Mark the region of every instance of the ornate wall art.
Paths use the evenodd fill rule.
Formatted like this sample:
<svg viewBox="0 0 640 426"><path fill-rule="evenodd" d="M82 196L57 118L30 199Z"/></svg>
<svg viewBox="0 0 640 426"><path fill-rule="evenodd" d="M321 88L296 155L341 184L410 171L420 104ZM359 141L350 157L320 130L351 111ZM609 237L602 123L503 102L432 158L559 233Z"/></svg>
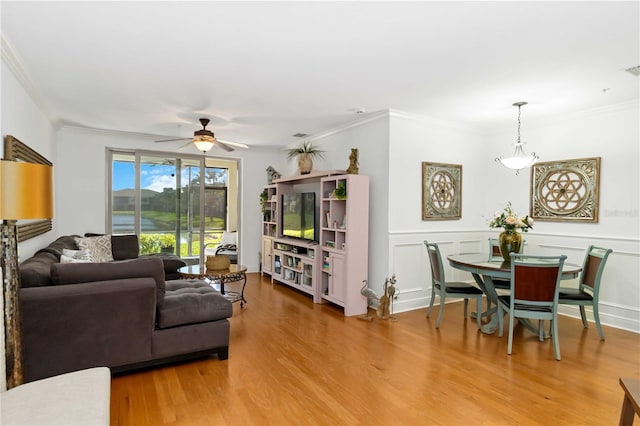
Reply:
<svg viewBox="0 0 640 426"><path fill-rule="evenodd" d="M462 165L440 163L422 162L422 220L452 220L461 218L461 203Z"/></svg>
<svg viewBox="0 0 640 426"><path fill-rule="evenodd" d="M591 222L598 222L600 165L600 157L595 157L551 162L540 162L533 165L531 171L531 191L530 216L535 219L546 221Z"/></svg>

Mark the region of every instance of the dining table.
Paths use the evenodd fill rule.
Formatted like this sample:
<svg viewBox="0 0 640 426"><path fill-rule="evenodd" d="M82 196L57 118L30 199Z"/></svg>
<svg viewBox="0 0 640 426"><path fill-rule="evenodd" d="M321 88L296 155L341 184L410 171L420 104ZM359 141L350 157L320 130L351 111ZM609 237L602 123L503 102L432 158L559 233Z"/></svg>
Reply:
<svg viewBox="0 0 640 426"><path fill-rule="evenodd" d="M481 331L486 334L494 334L498 327L498 318L497 314L498 292L494 285L493 279L510 280L511 276L511 262L496 258L488 253L463 253L447 255L447 260L452 268L469 272L471 273L476 283L485 294L489 302L495 306L484 312L475 314L488 317L490 320L481 327ZM563 266L561 279L564 280L577 278L582 269L580 265L565 262ZM538 333L538 328L534 326L527 319L518 319L524 326L536 334Z"/></svg>

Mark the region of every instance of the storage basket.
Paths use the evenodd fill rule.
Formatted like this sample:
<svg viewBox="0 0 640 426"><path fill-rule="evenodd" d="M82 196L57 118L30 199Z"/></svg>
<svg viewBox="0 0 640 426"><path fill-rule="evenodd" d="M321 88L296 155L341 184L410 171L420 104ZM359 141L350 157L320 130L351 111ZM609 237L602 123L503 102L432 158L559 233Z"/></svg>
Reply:
<svg viewBox="0 0 640 426"><path fill-rule="evenodd" d="M229 256L223 255L209 255L206 259L206 265L207 269L214 270L224 270L229 268L230 264L230 260Z"/></svg>

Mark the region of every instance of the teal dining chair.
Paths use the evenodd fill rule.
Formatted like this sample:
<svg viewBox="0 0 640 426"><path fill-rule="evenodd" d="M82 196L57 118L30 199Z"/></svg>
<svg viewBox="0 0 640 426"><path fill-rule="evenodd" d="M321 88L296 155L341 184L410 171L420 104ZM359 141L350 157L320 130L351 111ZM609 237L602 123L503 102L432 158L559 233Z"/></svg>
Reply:
<svg viewBox="0 0 640 426"><path fill-rule="evenodd" d="M588 325L585 310L585 306L592 306L595 323L601 340L605 340L599 316L599 293L602 275L609 255L612 253L612 249L598 247L591 245L587 249L579 279L579 284L578 288L561 287L559 291L559 304L579 306L583 327L588 329Z"/></svg>
<svg viewBox="0 0 640 426"><path fill-rule="evenodd" d="M464 318L468 318L468 302L471 297L476 299L478 313L482 312L482 304L483 292L478 288L468 283L462 282L446 282L442 260L439 248L437 244L424 241L426 247L431 270L432 282L432 293L429 307L425 316L429 318L434 302L436 294L439 296L440 301L439 312L435 328L439 328L443 314L446 297L464 299ZM478 329L481 327L481 315L477 314L476 317Z"/></svg>
<svg viewBox="0 0 640 426"><path fill-rule="evenodd" d="M507 353L512 354L514 322L516 318L531 319L538 319L538 331L540 341L544 341L544 332L543 321L549 319L555 359L561 360L557 322L557 315L560 283L562 272L562 268L567 256L536 256L511 253L511 290L509 295L498 295L498 326L499 336L503 335L504 310L507 310L509 315L509 336Z"/></svg>

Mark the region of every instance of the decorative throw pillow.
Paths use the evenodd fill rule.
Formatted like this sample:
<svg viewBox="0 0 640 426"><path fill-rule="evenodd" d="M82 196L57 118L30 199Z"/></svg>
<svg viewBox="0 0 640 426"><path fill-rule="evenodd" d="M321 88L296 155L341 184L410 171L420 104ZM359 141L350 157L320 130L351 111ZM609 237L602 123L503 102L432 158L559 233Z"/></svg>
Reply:
<svg viewBox="0 0 640 426"><path fill-rule="evenodd" d="M81 259L67 256L63 254L60 258L60 263L89 263L92 262L88 259Z"/></svg>
<svg viewBox="0 0 640 426"><path fill-rule="evenodd" d="M81 250L86 250L89 255L89 261L98 263L114 261L113 260L111 241L111 235L103 235L94 237L76 238L76 243Z"/></svg>
<svg viewBox="0 0 640 426"><path fill-rule="evenodd" d="M223 231L222 238L221 237L220 245L233 245L237 244L237 232L235 231Z"/></svg>
<svg viewBox="0 0 640 426"><path fill-rule="evenodd" d="M80 260L84 260L89 261L89 252L86 250L74 250L63 248L62 255L69 258Z"/></svg>

